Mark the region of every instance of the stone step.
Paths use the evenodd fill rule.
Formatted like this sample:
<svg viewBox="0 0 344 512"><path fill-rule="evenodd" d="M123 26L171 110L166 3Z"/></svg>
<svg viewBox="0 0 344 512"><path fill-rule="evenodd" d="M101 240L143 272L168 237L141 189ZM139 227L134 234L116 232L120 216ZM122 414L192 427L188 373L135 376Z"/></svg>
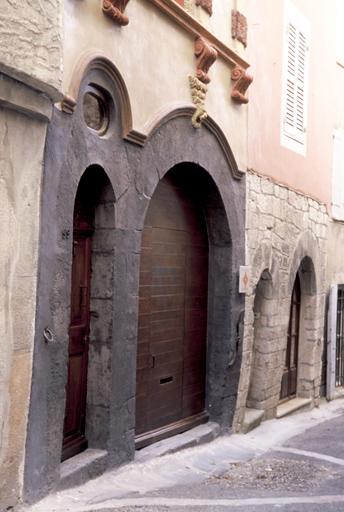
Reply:
<svg viewBox="0 0 344 512"><path fill-rule="evenodd" d="M208 423L200 425L190 430L153 444L145 448L136 451L135 457L135 461L139 461L141 462L165 455L174 453L184 449L210 442L220 435L220 428L218 424L213 422L208 422Z"/></svg>
<svg viewBox="0 0 344 512"><path fill-rule="evenodd" d="M245 434L249 432L258 426L259 426L263 418L264 414L264 410L260 410L252 408L246 408L245 411L244 419L241 430L242 433Z"/></svg>
<svg viewBox="0 0 344 512"><path fill-rule="evenodd" d="M87 450L61 463L60 476L60 482L58 488L60 490L66 489L80 485L89 480L97 477L105 471L107 463L108 452L104 450L92 449L87 449Z"/></svg>
<svg viewBox="0 0 344 512"><path fill-rule="evenodd" d="M295 398L290 400L289 400L279 405L278 405L276 413L276 418L282 418L286 416L306 408L307 407L311 405L312 401L310 398Z"/></svg>

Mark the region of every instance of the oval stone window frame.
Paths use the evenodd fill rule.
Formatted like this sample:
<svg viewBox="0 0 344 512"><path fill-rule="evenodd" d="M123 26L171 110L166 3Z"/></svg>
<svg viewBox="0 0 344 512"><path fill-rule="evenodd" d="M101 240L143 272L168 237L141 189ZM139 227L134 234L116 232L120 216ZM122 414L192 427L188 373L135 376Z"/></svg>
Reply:
<svg viewBox="0 0 344 512"><path fill-rule="evenodd" d="M84 92L83 99L83 118L86 125L92 132L96 133L100 136L104 135L107 131L110 123L110 100L108 95L103 91L99 88L92 85L88 85ZM91 97L97 101L100 121L98 125L91 126L93 123L91 119L88 121L87 117L87 113L85 109L85 100L87 97Z"/></svg>

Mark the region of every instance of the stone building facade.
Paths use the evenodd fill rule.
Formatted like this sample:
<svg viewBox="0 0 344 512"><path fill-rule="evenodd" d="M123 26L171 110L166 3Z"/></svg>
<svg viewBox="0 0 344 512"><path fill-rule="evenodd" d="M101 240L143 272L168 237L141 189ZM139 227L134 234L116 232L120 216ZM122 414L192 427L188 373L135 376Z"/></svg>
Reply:
<svg viewBox="0 0 344 512"><path fill-rule="evenodd" d="M318 59L323 53L330 56L324 64L325 75L336 84L335 47L334 32L329 32L321 39L319 29L326 16L326 26L335 27L336 10L325 11L320 2L310 4L303 0L274 3L264 0L258 4L250 3L248 7L249 28L248 37L248 54L256 80L251 91L248 115L248 161L246 207L246 261L250 268L252 281L245 303L245 333L235 428L246 431L264 419L282 415L303 406L317 405L326 392L326 300L329 286L327 274L330 227L331 175L333 144L332 134L336 116L336 101L328 102L323 95L322 76L318 72Z"/></svg>
<svg viewBox="0 0 344 512"><path fill-rule="evenodd" d="M331 219L332 130L342 126L334 105L328 101L328 83L340 83L334 61L335 47L331 29L335 13L307 0L248 2L244 0L50 0L43 2L5 0L0 19L11 31L0 29L1 240L1 258L0 467L0 509L25 501L33 501L69 482L63 476L80 452L85 452L86 473L93 475L133 459L136 448L210 420L219 423L221 432L245 431L251 414L259 420L280 416L283 403L317 407L325 386L325 303L330 281L344 276L333 254L342 248L342 227ZM307 58L305 69L298 63L313 94L302 88L297 113L290 113L285 83L288 42L298 42L300 59ZM249 267L250 281L246 294L239 293L240 266ZM294 15L299 32L297 37L284 26ZM319 54L329 56L319 67ZM12 34L22 35L15 44Z"/></svg>
<svg viewBox="0 0 344 512"><path fill-rule="evenodd" d="M245 301L245 329L242 364L237 405L237 430L245 428L245 416L253 409L261 412L260 418L269 419L276 416L280 402L281 383L285 359L290 309L290 299L296 275L300 274L301 286L301 312L298 367L296 397L305 399L310 405L318 405L321 383L324 378L322 360L324 348L324 317L326 293L326 256L329 218L326 210L326 206L271 179L249 171L247 177L246 258L247 263L252 269L252 288Z"/></svg>
<svg viewBox="0 0 344 512"><path fill-rule="evenodd" d="M14 505L18 500L32 501L61 485L61 461L88 447L96 454L91 474L133 459L135 447L211 419L227 430L233 425L240 374L244 296L237 291L238 268L245 263L245 170L247 166L247 89L253 79L247 74L246 46L231 34L232 9L241 7L241 2L210 2L162 0L86 0L82 2L52 0L42 3L6 1L0 16L11 30L1 33L0 82L3 179L1 214L3 223L2 328L3 355L0 368L0 463L1 508ZM158 409L145 414L146 398L154 387ZM180 292L161 297L157 292L168 283L171 291L176 275ZM172 344L163 334L190 342ZM13 44L11 33L21 33L20 44ZM156 241L157 232L165 242ZM173 330L174 317L179 327Z"/></svg>

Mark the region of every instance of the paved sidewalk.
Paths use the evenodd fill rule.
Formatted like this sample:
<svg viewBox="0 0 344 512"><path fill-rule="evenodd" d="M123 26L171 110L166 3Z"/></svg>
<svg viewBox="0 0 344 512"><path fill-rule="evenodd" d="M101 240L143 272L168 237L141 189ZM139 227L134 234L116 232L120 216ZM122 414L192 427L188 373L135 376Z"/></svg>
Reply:
<svg viewBox="0 0 344 512"><path fill-rule="evenodd" d="M270 451L285 452L302 455L302 447L287 447L289 440L293 437L302 434L308 429L340 416L344 413L344 398L330 403L324 401L319 408L280 419L267 421L248 434L244 435L239 434L221 437L205 445L189 448L173 454L154 458L143 462L135 461L116 470L109 471L100 477L80 486L69 489L50 496L25 511L30 512L105 512L115 510L155 510L161 512L167 510L190 510L201 510L217 503L215 511L228 510L254 510L251 506L270 505L274 507L292 504L293 497L272 498L268 497L255 497L252 501L232 498L219 500L195 499L189 500L173 494L173 487L188 486L192 489L213 476L222 475L234 463L250 461ZM330 497L333 501L329 502L329 496L303 496L302 501L306 510L318 510L322 503L337 503L340 510L344 510L344 497L341 493ZM323 456L325 462L343 465L344 461L332 454ZM147 496L168 489L173 496L163 497ZM322 456L314 452L314 458ZM307 457L313 457L310 451Z"/></svg>

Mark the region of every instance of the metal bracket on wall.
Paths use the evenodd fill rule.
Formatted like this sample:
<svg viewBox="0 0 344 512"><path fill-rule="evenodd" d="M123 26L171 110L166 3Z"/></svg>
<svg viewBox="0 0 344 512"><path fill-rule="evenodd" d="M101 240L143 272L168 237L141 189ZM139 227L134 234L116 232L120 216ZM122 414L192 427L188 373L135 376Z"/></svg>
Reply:
<svg viewBox="0 0 344 512"><path fill-rule="evenodd" d="M47 327L43 329L43 337L45 342L48 343L52 343L55 341L55 337L52 331Z"/></svg>

